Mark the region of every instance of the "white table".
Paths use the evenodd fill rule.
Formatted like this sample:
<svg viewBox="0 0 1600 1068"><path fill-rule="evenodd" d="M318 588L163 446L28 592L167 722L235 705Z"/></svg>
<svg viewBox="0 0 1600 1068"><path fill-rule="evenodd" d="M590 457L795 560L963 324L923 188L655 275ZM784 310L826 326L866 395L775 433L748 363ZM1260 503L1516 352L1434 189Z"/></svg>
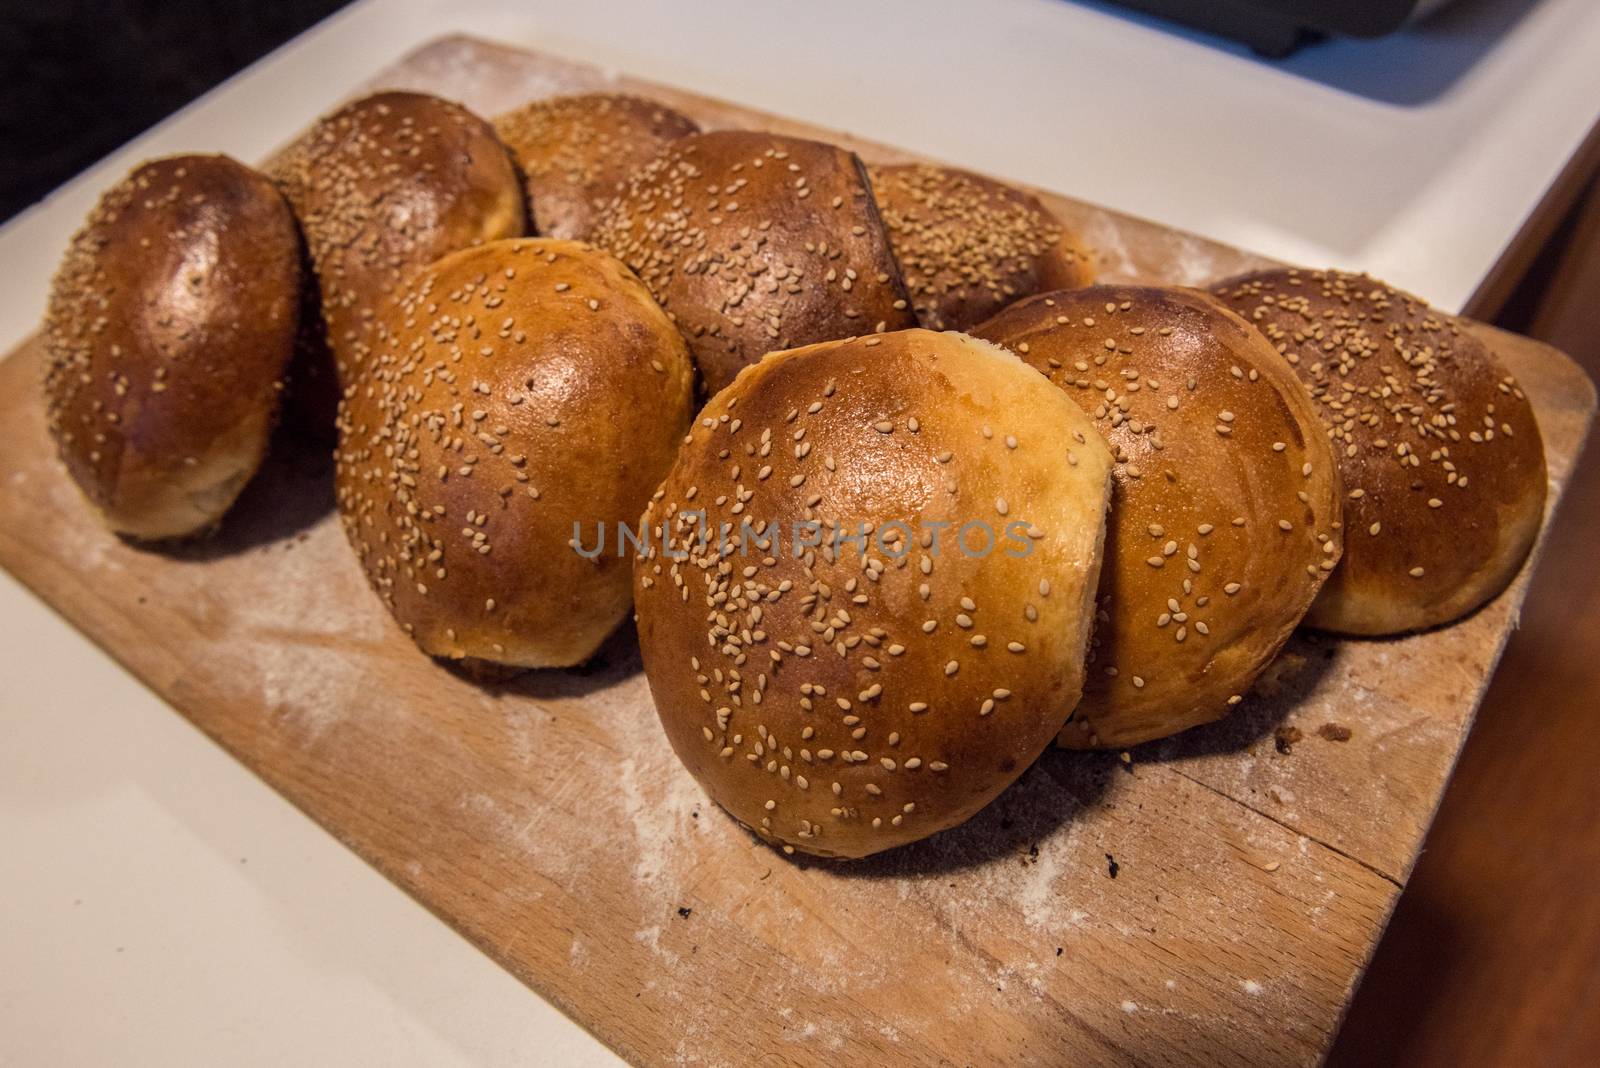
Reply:
<svg viewBox="0 0 1600 1068"><path fill-rule="evenodd" d="M100 190L143 157L182 150L221 150L247 160L263 156L374 71L434 35L461 30L599 63L1036 183L1287 259L1369 269L1453 309L1468 299L1600 117L1600 6L1589 0L1470 0L1431 35L1318 49L1281 65L1098 7L1034 0L979 3L811 1L807 11L740 0L606 3L366 1L311 31L132 143L0 230L0 344L8 348L36 326L56 257ZM0 1062L11 1064L617 1064L616 1058L377 875L225 755L10 579L0 575L0 647L6 650L0 714ZM1492 37L1497 2L1521 17Z"/></svg>

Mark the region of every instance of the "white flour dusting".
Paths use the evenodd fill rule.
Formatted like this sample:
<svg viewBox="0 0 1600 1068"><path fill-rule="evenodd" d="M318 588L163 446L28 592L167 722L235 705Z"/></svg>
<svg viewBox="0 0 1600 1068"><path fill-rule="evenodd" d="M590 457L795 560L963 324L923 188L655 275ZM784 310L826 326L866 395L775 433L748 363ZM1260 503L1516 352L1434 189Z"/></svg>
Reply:
<svg viewBox="0 0 1600 1068"><path fill-rule="evenodd" d="M700 829L693 813L710 806L698 785L675 761L648 761L647 771L641 772L641 757L629 756L619 764L617 781L626 821L633 831L633 876L636 883L645 889L677 891L676 885L663 885L665 876L675 875L677 870L671 862L675 851L695 848L690 840Z"/></svg>

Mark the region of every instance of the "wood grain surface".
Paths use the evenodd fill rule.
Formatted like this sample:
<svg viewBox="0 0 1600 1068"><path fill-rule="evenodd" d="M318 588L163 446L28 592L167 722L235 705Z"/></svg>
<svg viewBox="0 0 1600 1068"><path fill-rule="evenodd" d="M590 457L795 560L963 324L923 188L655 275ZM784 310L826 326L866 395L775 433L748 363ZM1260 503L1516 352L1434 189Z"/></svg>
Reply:
<svg viewBox="0 0 1600 1068"><path fill-rule="evenodd" d="M746 834L706 801L661 737L628 626L583 671L530 673L501 686L476 685L417 653L369 592L334 520L328 464L285 441L214 539L166 550L137 549L103 532L55 462L43 428L39 346L30 342L0 365L0 562L267 782L477 945L630 1060L645 1064L1311 1064L1322 1056L1416 854L1527 586L1529 566L1508 593L1457 626L1403 640L1350 642L1303 634L1230 720L1119 755L1052 752L970 824L922 843L853 865L788 859ZM530 53L452 37L408 57L374 83L440 92L489 115L536 95L613 86L660 96L710 125L753 125L838 140L874 161L912 155ZM1047 201L1102 250L1104 279L1201 284L1265 260L1053 195ZM1484 328L1535 404L1549 454L1553 509L1594 414L1594 391L1584 373L1552 348ZM1304 739L1281 751L1276 728L1298 727ZM1319 735L1325 723L1349 729L1346 742Z"/></svg>
<svg viewBox="0 0 1600 1068"><path fill-rule="evenodd" d="M1344 1021L1327 1063L1344 1068L1391 1062L1414 1068L1520 1068L1532 1064L1593 1064L1600 1049L1600 899L1593 887L1600 866L1600 732L1595 731L1600 657L1600 575L1594 560L1594 532L1600 525L1600 464L1588 450L1572 475L1520 615L1407 886ZM1521 287L1513 320L1528 324L1525 332L1562 349L1593 377L1600 369L1600 225L1600 183L1594 183Z"/></svg>

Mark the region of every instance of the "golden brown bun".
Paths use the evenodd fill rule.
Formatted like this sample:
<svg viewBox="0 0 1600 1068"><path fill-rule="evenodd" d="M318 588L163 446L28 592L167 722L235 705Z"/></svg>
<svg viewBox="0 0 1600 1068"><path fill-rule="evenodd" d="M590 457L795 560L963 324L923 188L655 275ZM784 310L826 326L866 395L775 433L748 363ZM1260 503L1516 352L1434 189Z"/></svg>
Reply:
<svg viewBox="0 0 1600 1068"><path fill-rule="evenodd" d="M668 141L700 131L695 121L662 104L627 94L592 93L536 100L494 119L495 129L522 169L529 217L540 236L589 240L598 207L614 197L627 177L654 157Z"/></svg>
<svg viewBox="0 0 1600 1068"><path fill-rule="evenodd" d="M1016 300L1045 291L1076 288L1090 284L1095 277L1087 249L1036 197L1013 187L964 171L924 163L869 167L873 187L896 259L901 266L919 324L927 328L965 330L987 319Z"/></svg>
<svg viewBox="0 0 1600 1068"><path fill-rule="evenodd" d="M1074 748L1127 746L1218 719L1245 693L1301 619L1339 557L1341 539L1339 491L1336 466L1311 404L1287 366L1247 325L1200 291L1109 286L1039 296L1015 305L976 331L1018 352L1092 416L1116 456L1115 483L1097 625L1083 699L1060 737L1061 744Z"/></svg>
<svg viewBox="0 0 1600 1068"><path fill-rule="evenodd" d="M709 392L720 390L744 367L770 351L915 325L906 293L860 161L851 152L817 142L752 131L721 131L678 138L631 178L621 195L606 208L595 228L595 242L626 262L651 290L686 337Z"/></svg>
<svg viewBox="0 0 1600 1068"><path fill-rule="evenodd" d="M356 101L321 119L273 163L272 172L299 219L317 278L326 341L343 384L353 381L375 341L369 335L373 321L412 273L448 253L481 242L523 235L526 231L522 191L508 153L489 124L456 103L412 92L382 92Z"/></svg>
<svg viewBox="0 0 1600 1068"><path fill-rule="evenodd" d="M655 538L635 566L637 619L645 667L661 720L675 751L714 800L768 841L819 855L859 857L924 837L968 819L1021 774L1059 731L1080 690L1104 528L1110 456L1086 417L1009 353L964 335L911 330L778 352L744 371L706 406L647 513ZM732 523L726 559L696 543L693 509L705 509L707 524ZM966 522L990 524L994 539L988 556L966 555L958 547L959 529ZM837 523L842 537L870 524L866 554L822 529L794 538L794 523ZM774 551L739 551L742 520L757 534L776 528ZM659 541L662 523L673 525L673 548L690 559L668 560ZM974 554L986 545L983 529L972 527L965 541Z"/></svg>
<svg viewBox="0 0 1600 1068"><path fill-rule="evenodd" d="M1513 378L1482 342L1451 317L1366 275L1283 269L1254 273L1219 284L1215 289L1285 356L1310 391L1333 445L1347 493L1345 512L1349 534L1344 559L1311 610L1307 623L1324 629L1358 635L1387 635L1429 627L1456 619L1494 597L1513 579L1536 537L1542 521L1547 482L1542 440L1531 406Z"/></svg>
<svg viewBox="0 0 1600 1068"><path fill-rule="evenodd" d="M691 416L692 368L684 342L641 284L617 261L580 242L527 239L495 242L453 254L427 268L386 315L383 346L341 407L335 484L342 522L373 586L420 648L434 656L524 667L570 666L588 658L626 614L630 600L630 565L612 538L619 521L634 525L670 462ZM608 526L604 553L587 559L570 545L581 522L585 547L593 548L596 522Z"/></svg>
<svg viewBox="0 0 1600 1068"><path fill-rule="evenodd" d="M267 178L225 156L178 156L145 163L105 194L69 248L54 280L45 327L49 363L46 384L49 426L68 470L114 531L143 540L182 537L211 527L229 507L265 457L296 332L301 285L299 240L288 205Z"/></svg>

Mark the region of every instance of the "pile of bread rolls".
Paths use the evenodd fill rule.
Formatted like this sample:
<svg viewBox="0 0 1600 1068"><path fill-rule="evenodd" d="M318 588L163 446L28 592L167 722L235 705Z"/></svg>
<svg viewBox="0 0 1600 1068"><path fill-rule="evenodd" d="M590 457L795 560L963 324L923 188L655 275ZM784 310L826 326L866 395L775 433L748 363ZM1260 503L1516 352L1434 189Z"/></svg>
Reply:
<svg viewBox="0 0 1600 1068"><path fill-rule="evenodd" d="M215 527L265 458L286 395L303 401L295 433L333 435L339 519L373 590L423 652L483 673L582 664L633 610L646 672L668 741L711 796L739 821L785 850L857 858L960 824L1018 777L1047 745L1122 748L1227 715L1301 623L1349 635L1394 635L1458 619L1506 587L1537 537L1547 489L1539 430L1527 398L1485 344L1459 321L1366 276L1281 269L1197 289L1093 285L1093 253L1033 195L966 172L920 164L870 166L842 147L754 130L708 130L661 103L608 93L540 100L490 122L437 97L392 91L360 99L323 118L261 173L223 157L181 156L145 164L106 194L62 262L47 316L49 426L67 470L111 529L133 539L187 538Z"/></svg>

